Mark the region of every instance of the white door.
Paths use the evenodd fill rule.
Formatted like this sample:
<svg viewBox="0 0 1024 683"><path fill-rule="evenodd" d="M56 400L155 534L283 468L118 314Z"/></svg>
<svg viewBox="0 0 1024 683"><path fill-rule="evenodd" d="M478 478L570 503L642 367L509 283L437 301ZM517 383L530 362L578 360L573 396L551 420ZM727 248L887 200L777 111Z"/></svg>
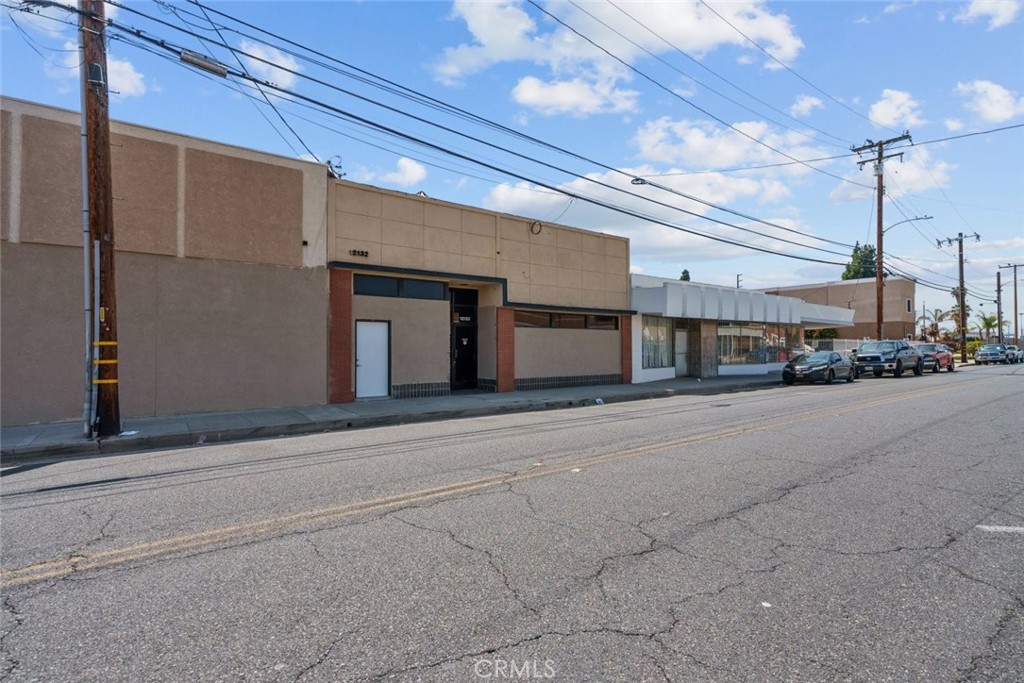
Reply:
<svg viewBox="0 0 1024 683"><path fill-rule="evenodd" d="M687 330L676 329L674 338L675 360L675 373L677 377L688 376L687 357L688 335Z"/></svg>
<svg viewBox="0 0 1024 683"><path fill-rule="evenodd" d="M357 321L355 350L356 360L356 398L385 397L389 395L389 377L390 327L388 322Z"/></svg>

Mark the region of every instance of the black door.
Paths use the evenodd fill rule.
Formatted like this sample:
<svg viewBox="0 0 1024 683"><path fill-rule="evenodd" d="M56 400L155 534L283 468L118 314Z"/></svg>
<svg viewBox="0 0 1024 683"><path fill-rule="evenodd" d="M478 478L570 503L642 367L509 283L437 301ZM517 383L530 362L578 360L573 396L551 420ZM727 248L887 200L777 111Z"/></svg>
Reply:
<svg viewBox="0 0 1024 683"><path fill-rule="evenodd" d="M477 290L450 289L452 308L451 357L452 368L451 375L451 386L452 390L473 389L477 387L478 374L477 351L477 312L478 294Z"/></svg>

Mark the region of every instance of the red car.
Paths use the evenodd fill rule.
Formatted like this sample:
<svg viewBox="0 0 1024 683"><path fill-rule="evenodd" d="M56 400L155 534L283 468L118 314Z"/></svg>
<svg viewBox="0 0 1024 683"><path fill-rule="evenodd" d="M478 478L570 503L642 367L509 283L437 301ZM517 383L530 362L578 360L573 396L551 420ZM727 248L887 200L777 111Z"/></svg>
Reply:
<svg viewBox="0 0 1024 683"><path fill-rule="evenodd" d="M943 367L950 372L955 371L955 365L952 350L944 344L928 343L915 345L922 356L925 369L930 369L937 374Z"/></svg>

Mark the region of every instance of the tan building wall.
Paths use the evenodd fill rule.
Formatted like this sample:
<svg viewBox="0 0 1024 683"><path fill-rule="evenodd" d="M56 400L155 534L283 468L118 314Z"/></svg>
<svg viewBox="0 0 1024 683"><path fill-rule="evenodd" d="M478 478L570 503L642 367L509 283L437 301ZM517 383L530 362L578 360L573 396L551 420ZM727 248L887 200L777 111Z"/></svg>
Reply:
<svg viewBox="0 0 1024 683"><path fill-rule="evenodd" d="M353 297L353 323L360 320L391 321L391 385L449 382L450 372L451 309L448 301L441 301L357 295Z"/></svg>
<svg viewBox="0 0 1024 683"><path fill-rule="evenodd" d="M515 376L517 380L554 377L622 375L621 354L621 336L618 330L589 330L521 327L515 329Z"/></svg>
<svg viewBox="0 0 1024 683"><path fill-rule="evenodd" d="M326 401L326 170L321 166L112 121L112 159L122 413L125 417L198 411L322 403ZM2 303L2 422L11 424L81 417L84 389L84 321L82 283L82 234L79 114L4 98L0 123L0 160L3 280Z"/></svg>
<svg viewBox="0 0 1024 683"><path fill-rule="evenodd" d="M837 328L839 338L853 339L875 338L877 330L876 282L874 277L854 280L840 281L813 285L764 290L768 293L798 298L810 303L854 309L854 326ZM883 293L883 335L888 338L901 338L915 334L918 313L915 301L916 282L905 278L885 278Z"/></svg>
<svg viewBox="0 0 1024 683"><path fill-rule="evenodd" d="M272 266L182 259L120 252L117 257L120 403L123 417L130 417L324 403L326 395L326 268L299 270ZM0 250L3 321L0 331L0 363L4 372L0 393L3 425L80 418L82 412L84 331L81 292L81 251L75 248L5 242Z"/></svg>
<svg viewBox="0 0 1024 683"><path fill-rule="evenodd" d="M360 265L506 279L508 302L597 309L627 309L629 304L629 259L627 239L499 214L414 195L407 195L335 180L329 196L330 233L328 261Z"/></svg>

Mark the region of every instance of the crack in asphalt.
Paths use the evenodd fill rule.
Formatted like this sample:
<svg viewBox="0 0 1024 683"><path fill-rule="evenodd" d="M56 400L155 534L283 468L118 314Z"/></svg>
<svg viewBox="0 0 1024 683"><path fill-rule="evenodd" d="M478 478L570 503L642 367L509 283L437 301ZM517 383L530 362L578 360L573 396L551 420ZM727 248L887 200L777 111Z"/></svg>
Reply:
<svg viewBox="0 0 1024 683"><path fill-rule="evenodd" d="M4 677L9 676L20 667L20 661L11 654L9 648L5 646L7 638L13 634L24 622L24 616L12 600L12 596L8 595L4 597L3 606L4 611L11 615L15 624L0 635L0 649L4 654Z"/></svg>
<svg viewBox="0 0 1024 683"><path fill-rule="evenodd" d="M983 651L973 656L966 669L961 669L962 673L958 679L959 683L965 683L975 680L975 676L979 674L979 669L985 660L996 655L996 644L1016 615L1024 610L1024 602L1017 599L1015 605L1004 608L1003 614L997 622L994 630L986 640Z"/></svg>
<svg viewBox="0 0 1024 683"><path fill-rule="evenodd" d="M357 630L351 630L338 635L318 657L315 661L305 667L297 672L293 679L293 683L296 683L307 674L320 666L328 659L335 648L345 639L357 633Z"/></svg>
<svg viewBox="0 0 1024 683"><path fill-rule="evenodd" d="M115 518L116 513L111 513L106 522L102 525L98 536L86 541L73 550L68 554L67 561L70 565L72 574L78 572L78 563L83 560L89 558L85 552L87 548L108 538L106 531ZM93 522L93 518L89 513L87 509L82 509L81 513L88 519Z"/></svg>
<svg viewBox="0 0 1024 683"><path fill-rule="evenodd" d="M492 552L485 548L479 548L459 538L454 532L447 528L439 529L415 523L396 513L392 517L413 528L446 536L457 545L484 556L493 570L502 580L508 592L512 594L520 605L535 617L540 617L539 611L528 602L514 585Z"/></svg>

